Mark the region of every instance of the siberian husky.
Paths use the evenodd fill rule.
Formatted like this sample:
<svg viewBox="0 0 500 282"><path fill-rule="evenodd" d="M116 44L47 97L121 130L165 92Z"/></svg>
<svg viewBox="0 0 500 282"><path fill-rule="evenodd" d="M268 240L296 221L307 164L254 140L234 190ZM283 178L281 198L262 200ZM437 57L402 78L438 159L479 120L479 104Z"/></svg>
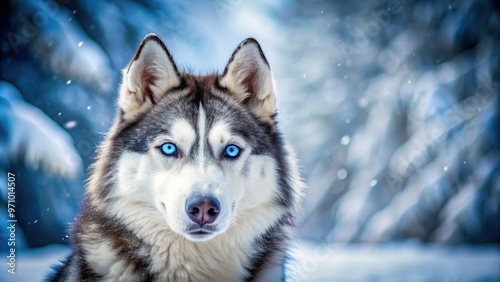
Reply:
<svg viewBox="0 0 500 282"><path fill-rule="evenodd" d="M200 76L179 71L169 51L157 35L150 34L143 39L130 64L124 69L115 121L98 151L96 159L91 168L86 194L81 210L71 230L72 253L50 277L50 281L281 281L285 279L285 267L289 234L298 210L303 187L292 151L286 145L276 125L276 93L269 65L257 41L251 38L245 40L236 48L222 74Z"/></svg>

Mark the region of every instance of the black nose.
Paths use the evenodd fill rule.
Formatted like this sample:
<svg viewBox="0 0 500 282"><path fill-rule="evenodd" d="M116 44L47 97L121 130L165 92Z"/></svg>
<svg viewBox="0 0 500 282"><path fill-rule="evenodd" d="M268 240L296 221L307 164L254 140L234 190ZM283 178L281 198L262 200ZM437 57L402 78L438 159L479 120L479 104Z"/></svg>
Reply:
<svg viewBox="0 0 500 282"><path fill-rule="evenodd" d="M186 211L188 215L192 221L198 223L201 227L206 224L214 222L218 215L220 211L220 204L218 200L212 197L193 196L186 199Z"/></svg>

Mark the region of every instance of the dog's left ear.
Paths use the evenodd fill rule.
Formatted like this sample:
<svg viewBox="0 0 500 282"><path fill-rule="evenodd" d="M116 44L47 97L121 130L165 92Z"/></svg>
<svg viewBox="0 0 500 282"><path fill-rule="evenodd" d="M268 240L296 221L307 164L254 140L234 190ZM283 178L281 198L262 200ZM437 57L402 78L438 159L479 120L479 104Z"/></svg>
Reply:
<svg viewBox="0 0 500 282"><path fill-rule="evenodd" d="M134 57L126 69L123 70L123 79L118 100L118 104L123 114L123 118L130 121L138 114L146 111L150 108L172 89L180 85L181 81L180 75L171 55L164 44L158 36L154 34L149 34L142 40Z"/></svg>
<svg viewBox="0 0 500 282"><path fill-rule="evenodd" d="M222 86L227 88L238 101L244 105L258 118L263 121L273 123L273 118L276 112L276 97L271 70L258 42L252 38L248 38L241 43L234 52L225 69L219 81Z"/></svg>

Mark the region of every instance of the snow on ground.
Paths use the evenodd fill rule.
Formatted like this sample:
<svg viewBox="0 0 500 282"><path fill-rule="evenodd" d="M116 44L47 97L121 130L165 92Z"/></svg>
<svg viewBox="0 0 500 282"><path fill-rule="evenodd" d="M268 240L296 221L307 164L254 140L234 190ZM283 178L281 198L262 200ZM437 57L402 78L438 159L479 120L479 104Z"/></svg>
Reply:
<svg viewBox="0 0 500 282"><path fill-rule="evenodd" d="M51 272L51 267L66 257L69 253L69 248L61 245L52 245L42 248L18 250L16 257L16 272L14 275L7 272L8 266L4 263L7 254L3 253L1 254L2 260L2 266L0 274L0 281L13 282L30 282L43 281L47 274Z"/></svg>
<svg viewBox="0 0 500 282"><path fill-rule="evenodd" d="M291 266L296 270L289 275L292 281L413 281L447 281L451 282L474 281L500 281L500 246L462 247L449 247L406 243L402 244L380 245L318 245L303 241L298 241L292 253L296 260ZM41 281L50 270L50 266L63 259L69 252L67 247L54 245L29 251L20 251L17 260L17 270L15 275L8 274L5 264L1 263L3 269L0 275L0 281L14 282ZM5 258L5 254L0 255Z"/></svg>
<svg viewBox="0 0 500 282"><path fill-rule="evenodd" d="M305 242L298 242L294 253L297 261L297 272L295 281L418 281L451 281L455 282L468 281L500 281L500 246L478 247L449 247L433 245L424 245L408 243L385 245L354 245L334 246L316 245Z"/></svg>

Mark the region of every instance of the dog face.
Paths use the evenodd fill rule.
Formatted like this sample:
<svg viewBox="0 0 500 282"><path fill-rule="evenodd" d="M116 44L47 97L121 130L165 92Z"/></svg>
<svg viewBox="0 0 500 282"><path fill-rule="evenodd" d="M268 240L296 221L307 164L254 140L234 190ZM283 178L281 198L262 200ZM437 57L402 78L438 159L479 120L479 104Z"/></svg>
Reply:
<svg viewBox="0 0 500 282"><path fill-rule="evenodd" d="M161 216L172 231L194 241L206 241L226 231L231 224L237 224L252 215L252 211L279 202L279 166L282 161L281 140L275 129L275 93L270 69L258 43L252 39L247 39L236 49L222 75L196 76L186 73L179 73L166 47L156 35L148 35L141 43L135 57L124 72L118 103L120 110L116 129L111 137L113 150L117 157L117 186L107 197L125 199L131 203L137 203L152 211L155 216Z"/></svg>

